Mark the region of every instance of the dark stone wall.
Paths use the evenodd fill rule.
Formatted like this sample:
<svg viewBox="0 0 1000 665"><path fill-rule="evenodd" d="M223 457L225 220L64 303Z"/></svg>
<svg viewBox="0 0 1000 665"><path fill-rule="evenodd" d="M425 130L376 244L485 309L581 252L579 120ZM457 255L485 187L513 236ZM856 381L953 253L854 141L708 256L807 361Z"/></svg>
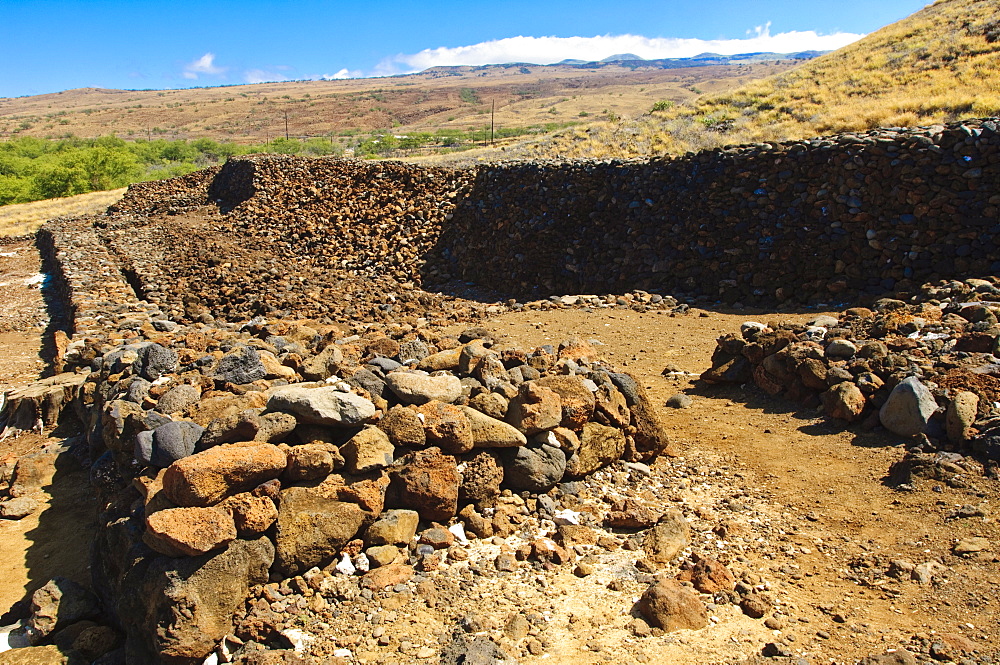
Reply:
<svg viewBox="0 0 1000 665"><path fill-rule="evenodd" d="M636 288L743 303L771 301L814 302L848 301L862 295L914 289L926 281L1000 272L1000 138L996 120L970 120L959 123L908 130L891 129L779 144L761 144L709 151L671 160L504 164L480 167L472 189L445 228L438 247L441 272L486 286L523 294L622 292Z"/></svg>

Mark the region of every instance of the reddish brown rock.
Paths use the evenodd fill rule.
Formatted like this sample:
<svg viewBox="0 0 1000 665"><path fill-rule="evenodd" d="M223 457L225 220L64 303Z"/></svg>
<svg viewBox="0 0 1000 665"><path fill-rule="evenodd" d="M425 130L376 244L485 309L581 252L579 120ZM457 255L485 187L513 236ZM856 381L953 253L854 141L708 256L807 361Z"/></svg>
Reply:
<svg viewBox="0 0 1000 665"><path fill-rule="evenodd" d="M185 507L214 505L229 495L249 490L266 481L277 477L285 470L287 463L286 455L277 446L270 444L252 445L236 444L219 446L181 459L169 466L163 477L164 490L168 498L176 504Z"/></svg>
<svg viewBox="0 0 1000 665"><path fill-rule="evenodd" d="M585 386L581 377L575 376L550 376L539 379L536 383L552 390L560 396L562 413L561 426L573 430L580 430L586 422L590 420L593 415L596 403L595 395Z"/></svg>
<svg viewBox="0 0 1000 665"><path fill-rule="evenodd" d="M275 522L278 516L278 511L273 500L267 496L257 496L250 492L245 492L229 497L217 506L230 511L238 533L240 537L247 538L264 532Z"/></svg>
<svg viewBox="0 0 1000 665"><path fill-rule="evenodd" d="M160 510L146 518L146 530L143 536L143 541L154 550L171 557L186 556L195 556L219 549L236 539L237 533L233 518L228 511L217 507L184 507Z"/></svg>
<svg viewBox="0 0 1000 665"><path fill-rule="evenodd" d="M317 488L323 496L357 504L363 509L374 515L378 515L384 510L386 491L389 485L389 477L383 470L361 475L337 474L332 474Z"/></svg>
<svg viewBox="0 0 1000 665"><path fill-rule="evenodd" d="M380 591L383 589L407 582L413 577L413 568L405 564L390 564L373 569L364 575L361 580L361 587L376 591Z"/></svg>
<svg viewBox="0 0 1000 665"><path fill-rule="evenodd" d="M667 579L659 582L649 587L642 595L637 605L637 609L649 623L668 632L684 629L698 630L708 625L707 611L701 600L691 591L674 580Z"/></svg>
<svg viewBox="0 0 1000 665"><path fill-rule="evenodd" d="M714 594L719 591L731 591L735 588L736 580L727 567L717 560L702 558L690 569L682 572L677 578L683 581L691 581L694 587L702 593Z"/></svg>
<svg viewBox="0 0 1000 665"><path fill-rule="evenodd" d="M844 381L832 387L821 395L824 411L828 416L853 422L860 418L866 406L866 400L860 389L852 381Z"/></svg>
<svg viewBox="0 0 1000 665"><path fill-rule="evenodd" d="M451 454L459 454L471 451L475 443L471 422L460 407L434 400L420 406L417 411L423 416L423 426L428 444L434 445Z"/></svg>
<svg viewBox="0 0 1000 665"><path fill-rule="evenodd" d="M598 386L598 390L595 394L595 405L597 414L603 417L602 424L618 427L624 427L630 424L631 416L625 397L619 390L611 384L606 383Z"/></svg>
<svg viewBox="0 0 1000 665"><path fill-rule="evenodd" d="M500 494L500 487L504 478L504 468L498 455L492 452L483 451L473 455L465 460L459 494L459 498L462 503L472 503L481 507L493 505Z"/></svg>
<svg viewBox="0 0 1000 665"><path fill-rule="evenodd" d="M378 428L385 432L393 445L417 448L424 447L426 443L426 437L422 423L414 409L397 405L391 408L377 423Z"/></svg>
<svg viewBox="0 0 1000 665"><path fill-rule="evenodd" d="M530 435L556 427L560 424L562 417L561 399L556 392L539 384L535 381L529 381L521 384L517 396L510 401L505 418L507 422L525 434Z"/></svg>
<svg viewBox="0 0 1000 665"><path fill-rule="evenodd" d="M289 483L312 480L317 480L325 477L333 471L334 465L333 447L329 444L319 443L308 443L295 446L290 446L285 449L287 457L287 465L282 477Z"/></svg>
<svg viewBox="0 0 1000 665"><path fill-rule="evenodd" d="M447 522L457 511L459 485L462 480L456 468L456 461L454 457L443 454L439 448L432 447L425 450L412 452L400 458L390 474L391 480L390 493L395 506L416 510L423 519L443 522Z"/></svg>

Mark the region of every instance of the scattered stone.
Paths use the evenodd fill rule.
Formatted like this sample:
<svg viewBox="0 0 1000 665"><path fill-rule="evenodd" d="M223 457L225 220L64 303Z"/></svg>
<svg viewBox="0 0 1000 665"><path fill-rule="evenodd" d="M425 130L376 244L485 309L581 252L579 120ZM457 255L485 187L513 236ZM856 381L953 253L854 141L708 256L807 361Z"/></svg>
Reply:
<svg viewBox="0 0 1000 665"><path fill-rule="evenodd" d="M669 398L666 402L666 406L670 408L681 409L685 409L690 408L693 404L693 400L689 395L682 393L678 393Z"/></svg>
<svg viewBox="0 0 1000 665"><path fill-rule="evenodd" d="M708 625L708 618L705 606L697 596L674 580L663 580L647 588L637 603L637 609L649 623L668 632L684 629L698 630Z"/></svg>
<svg viewBox="0 0 1000 665"><path fill-rule="evenodd" d="M679 511L669 509L662 517L658 524L645 532L642 547L651 561L660 564L668 563L678 556L683 549L689 544L690 536L690 527L687 521Z"/></svg>
<svg viewBox="0 0 1000 665"><path fill-rule="evenodd" d="M34 498L27 496L23 496L10 499L0 503L0 518L6 519L19 520L24 518L36 511L38 507L38 502Z"/></svg>

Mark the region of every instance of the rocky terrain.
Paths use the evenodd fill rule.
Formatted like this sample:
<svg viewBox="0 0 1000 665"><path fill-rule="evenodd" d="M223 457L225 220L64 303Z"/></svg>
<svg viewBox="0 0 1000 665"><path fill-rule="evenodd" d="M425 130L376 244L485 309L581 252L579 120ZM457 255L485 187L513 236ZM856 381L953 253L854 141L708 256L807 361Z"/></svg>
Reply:
<svg viewBox="0 0 1000 665"><path fill-rule="evenodd" d="M425 169L401 164L257 157L175 180L137 186L105 215L51 221L38 235L39 248L53 269L48 288L73 321L52 334L52 377L4 395L8 430L67 433L8 466L4 517L42 522L58 488L52 460L86 471L97 513L87 579L59 576L34 587L6 616L16 622L0 662L247 662L660 662L994 662L997 652L996 524L998 279L981 275L928 283L899 299L877 295L841 312L709 313L709 295L652 288L528 299L499 272L478 284L458 282L451 235L491 205L479 195L490 172ZM494 201L495 213L513 221L489 255L515 261L520 227L540 224L532 199L520 219ZM948 148L957 155L967 146L992 156L993 133ZM847 251L881 250L847 232ZM977 180L965 202L997 195ZM534 254L538 272L551 271L554 254ZM844 209L842 225L862 213Z"/></svg>

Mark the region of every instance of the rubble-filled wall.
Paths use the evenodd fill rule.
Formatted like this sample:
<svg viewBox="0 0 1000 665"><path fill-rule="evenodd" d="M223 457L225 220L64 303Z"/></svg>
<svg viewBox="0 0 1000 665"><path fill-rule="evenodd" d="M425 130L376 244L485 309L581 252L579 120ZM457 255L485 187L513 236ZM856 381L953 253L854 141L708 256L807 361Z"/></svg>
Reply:
<svg viewBox="0 0 1000 665"><path fill-rule="evenodd" d="M525 292L621 292L634 287L746 302L755 300L844 301L857 294L914 289L927 280L996 272L996 252L1000 242L1000 137L995 120L974 121L916 129L889 129L781 144L761 144L709 151L674 160L502 164L480 168L473 189L443 233L439 249L448 273L477 283Z"/></svg>

